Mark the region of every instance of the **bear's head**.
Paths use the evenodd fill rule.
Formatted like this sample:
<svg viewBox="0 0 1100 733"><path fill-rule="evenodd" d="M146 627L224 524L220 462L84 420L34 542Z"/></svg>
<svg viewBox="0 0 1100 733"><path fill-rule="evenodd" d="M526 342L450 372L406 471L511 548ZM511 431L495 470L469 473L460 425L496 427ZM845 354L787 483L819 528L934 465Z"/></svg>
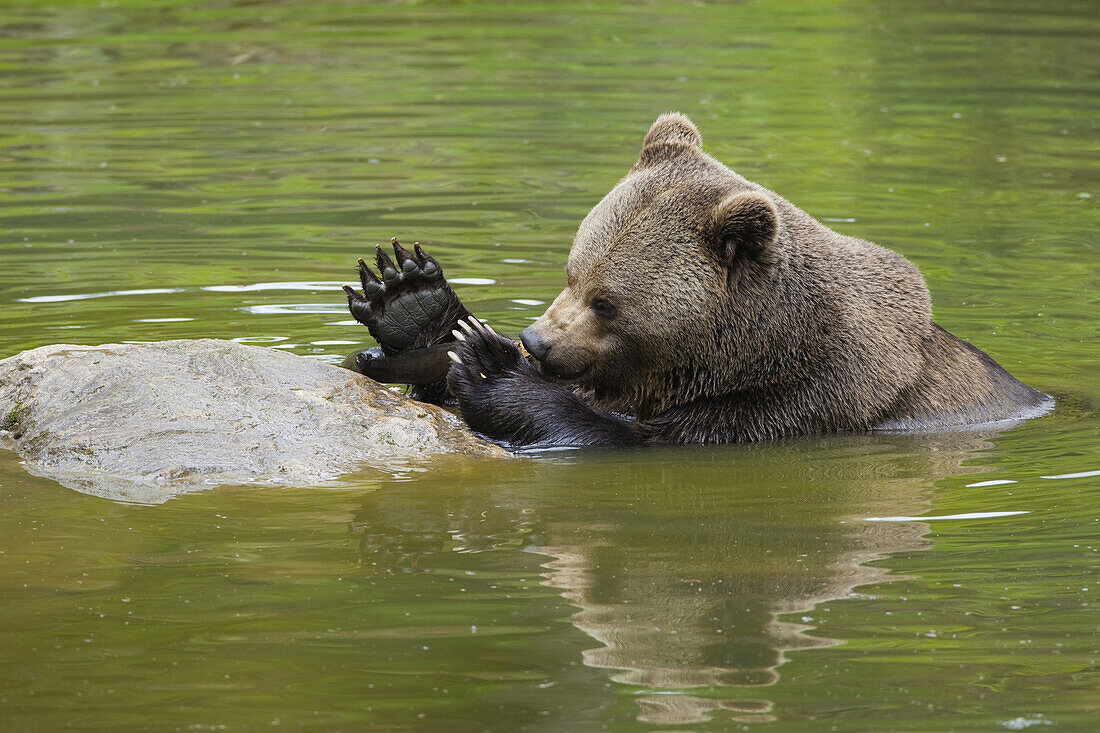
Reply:
<svg viewBox="0 0 1100 733"><path fill-rule="evenodd" d="M669 113L658 118L645 137L639 160L617 186L595 206L580 225L567 261L567 286L542 316L521 334L523 342L548 376L577 384L605 402L634 410L640 416L658 409L679 384L690 390L707 390L705 382L692 372L721 359L729 364L730 348L726 325L746 317L736 306L752 308L764 305L758 296L772 272L783 259L778 243L780 220L771 193L749 182L703 152L699 132L686 116ZM693 398L680 393L676 399Z"/></svg>

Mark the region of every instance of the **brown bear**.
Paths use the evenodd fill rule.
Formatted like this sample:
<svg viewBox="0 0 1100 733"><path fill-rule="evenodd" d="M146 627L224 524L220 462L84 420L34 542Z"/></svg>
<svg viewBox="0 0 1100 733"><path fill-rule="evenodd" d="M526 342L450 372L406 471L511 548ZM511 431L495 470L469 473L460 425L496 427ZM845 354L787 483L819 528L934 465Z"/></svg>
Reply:
<svg viewBox="0 0 1100 733"><path fill-rule="evenodd" d="M360 261L365 298L348 288L350 309L382 342L431 346L455 341L446 383L468 425L486 436L515 445L738 442L814 433L884 429L931 429L1024 418L1049 410L1050 398L1016 380L986 354L953 336L932 321L929 291L917 269L900 255L869 242L832 231L778 195L747 180L703 152L697 128L682 114L665 114L651 126L634 167L581 223L568 258L566 288L521 338L534 363L525 358L515 344L470 318L444 281L439 264L418 249L411 255L395 243L396 265L379 250L380 280ZM438 382L424 390L437 396L445 391ZM386 355L395 357L405 348L396 344Z"/></svg>

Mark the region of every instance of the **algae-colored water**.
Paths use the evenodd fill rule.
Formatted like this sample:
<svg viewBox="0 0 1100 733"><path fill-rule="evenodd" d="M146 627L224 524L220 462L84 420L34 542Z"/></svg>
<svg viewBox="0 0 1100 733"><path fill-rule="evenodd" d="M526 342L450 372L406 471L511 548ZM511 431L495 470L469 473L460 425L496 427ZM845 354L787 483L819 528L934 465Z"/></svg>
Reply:
<svg viewBox="0 0 1100 733"><path fill-rule="evenodd" d="M52 342L94 343L212 336L260 343L333 362L370 340L345 312L340 291L356 258L393 235L430 244L470 308L504 331L517 332L556 294L575 225L629 167L656 114L678 108L698 122L710 153L841 231L882 242L918 263L932 290L937 321L991 354L1021 379L1059 398L1057 412L999 434L821 437L754 446L544 453L504 464L450 459L428 471L348 477L345 488L221 488L144 507L83 495L25 473L14 454L0 450L0 730L621 730L1093 730L1100 722L1100 501L1097 230L1100 25L1094 2L746 2L738 4L493 3L121 2L0 3L0 356Z"/></svg>

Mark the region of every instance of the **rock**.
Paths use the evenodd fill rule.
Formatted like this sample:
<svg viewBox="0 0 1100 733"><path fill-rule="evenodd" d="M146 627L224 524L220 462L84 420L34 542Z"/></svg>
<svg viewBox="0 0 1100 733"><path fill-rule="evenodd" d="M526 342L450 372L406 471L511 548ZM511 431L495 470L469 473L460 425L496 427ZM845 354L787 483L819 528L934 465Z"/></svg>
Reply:
<svg viewBox="0 0 1100 733"><path fill-rule="evenodd" d="M28 470L75 490L119 500L155 503L185 491L225 484L317 485L327 483L346 473L368 466L388 472L401 471L443 452L505 457L507 452L474 436L457 417L439 407L411 401L378 383L336 366L276 350L205 338L130 345L79 346L62 344L37 348L0 360L0 425L5 444L20 453Z"/></svg>

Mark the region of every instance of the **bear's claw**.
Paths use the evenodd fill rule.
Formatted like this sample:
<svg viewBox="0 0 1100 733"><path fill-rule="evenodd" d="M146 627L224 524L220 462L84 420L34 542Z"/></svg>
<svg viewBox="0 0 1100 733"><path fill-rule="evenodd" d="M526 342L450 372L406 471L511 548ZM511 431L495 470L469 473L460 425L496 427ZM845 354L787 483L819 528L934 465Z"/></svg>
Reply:
<svg viewBox="0 0 1100 733"><path fill-rule="evenodd" d="M515 424L525 424L528 406L524 402L524 397L533 386L537 393L545 383L534 367L525 358L516 343L471 316L458 322L466 337L454 343L447 382L450 392L456 399L463 417L471 428L489 437L511 440L516 432ZM549 389L562 389L548 384Z"/></svg>
<svg viewBox="0 0 1100 733"><path fill-rule="evenodd" d="M476 374L482 379L495 378L517 369L523 360L523 356L513 341L497 333L490 327L480 322L476 317L471 317L458 322L467 335L457 343L454 352L456 356L452 359L457 364L463 366L468 374Z"/></svg>

